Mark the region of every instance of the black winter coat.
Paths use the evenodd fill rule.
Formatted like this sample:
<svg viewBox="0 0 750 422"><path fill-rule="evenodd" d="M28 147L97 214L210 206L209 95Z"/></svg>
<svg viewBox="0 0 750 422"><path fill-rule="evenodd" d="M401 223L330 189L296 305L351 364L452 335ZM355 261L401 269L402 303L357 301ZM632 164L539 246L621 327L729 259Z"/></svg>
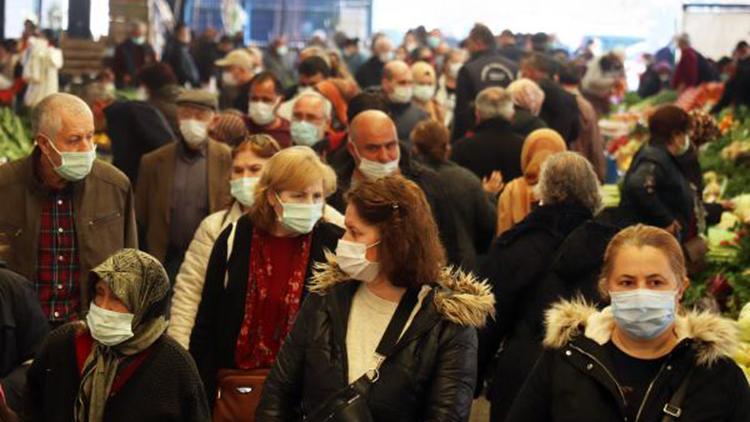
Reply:
<svg viewBox="0 0 750 422"><path fill-rule="evenodd" d="M107 400L103 420L109 422L159 422L166 421L210 422L210 412L205 393L193 361L185 350L167 335L163 335L150 348L150 353L118 392ZM29 370L25 402L25 414L21 420L39 422L73 422L75 405L80 385L80 374L77 363L75 340L76 333L84 327L79 321L59 327L50 334Z"/></svg>
<svg viewBox="0 0 750 422"><path fill-rule="evenodd" d="M367 61L363 63L357 71L355 77L360 88L364 90L368 88L381 85L383 70L385 64L375 54L367 60Z"/></svg>
<svg viewBox="0 0 750 422"><path fill-rule="evenodd" d="M438 227L441 240L445 248L448 259L451 264L459 265L464 261L465 257L461 255L459 248L457 214L451 201L438 175L432 170L412 159L406 146L402 143L400 147L400 153L399 168L401 175L417 184L423 191L431 208L433 216ZM344 195L350 188L355 168L355 161L345 147L334 154L329 161L337 175L337 190L328 200L328 204L342 213L345 213L346 205Z"/></svg>
<svg viewBox="0 0 750 422"><path fill-rule="evenodd" d="M23 364L32 359L40 348L49 331L48 321L42 310L32 284L22 276L6 269L4 263L0 262L0 385L6 393L6 401L11 408L18 409L20 405L28 366Z"/></svg>
<svg viewBox="0 0 750 422"><path fill-rule="evenodd" d="M512 124L512 130L524 139L532 132L538 129L547 128L547 125L544 121L527 110L517 106L515 108L515 113Z"/></svg>
<svg viewBox="0 0 750 422"><path fill-rule="evenodd" d="M557 83L548 79L544 79L538 82L539 87L544 91L545 98L540 111L539 117L552 129L558 132L565 140L568 146L578 138L580 130L580 112L577 102L576 97L566 91Z"/></svg>
<svg viewBox="0 0 750 422"><path fill-rule="evenodd" d="M211 402L215 395L217 374L219 369L236 369L235 352L237 341L244 316L246 295L249 276L249 258L252 245L253 222L246 214L237 221L231 252L227 261L229 237L235 227L230 225L219 236L214 244L206 271L205 283L190 342L190 352L194 358ZM336 245L343 232L341 228L326 222L319 222L313 230L306 279L310 278L315 262L325 262L324 250L335 250ZM224 287L225 273L228 277ZM307 293L307 284L302 295Z"/></svg>
<svg viewBox="0 0 750 422"><path fill-rule="evenodd" d="M570 299L581 296L590 303L598 303L601 299L598 289L598 282L602 267L606 249L611 239L621 230L627 227L639 223L633 216L619 208L607 208L602 211L594 218L583 223L570 233L559 247L543 284L545 287L544 292L547 297L545 301L549 304L556 302L561 299Z"/></svg>
<svg viewBox="0 0 750 422"><path fill-rule="evenodd" d="M524 142L524 138L514 131L510 123L501 118L494 118L482 122L477 126L475 134L471 137L463 138L457 141L453 146L451 160L470 170L481 179L487 177L494 171L501 171L506 182L522 176L521 165L521 154Z"/></svg>
<svg viewBox="0 0 750 422"><path fill-rule="evenodd" d="M591 218L591 212L577 204L557 204L537 207L522 221L495 241L481 275L490 280L496 299L496 319L480 332L480 370L488 372L492 381L488 393L492 406L492 421L503 421L514 399L541 351L541 343L543 336L543 312L552 302L544 281L558 247L570 232ZM494 365L487 363L497 354ZM502 350L498 352L502 342Z"/></svg>
<svg viewBox="0 0 750 422"><path fill-rule="evenodd" d="M621 195L621 207L634 215L641 221L647 224L659 227L667 227L676 219L683 228L681 238L686 241L687 232L694 213L693 192L686 177L683 173L678 162L664 146L645 143L636 154L630 167L624 178Z"/></svg>
<svg viewBox="0 0 750 422"><path fill-rule="evenodd" d="M445 270L436 287L424 298L422 306L396 346L396 351L381 365L379 378L369 393L368 404L375 421L399 422L434 421L468 421L476 375L476 326L481 326L492 311L493 301L488 286L478 283L472 276ZM310 295L304 304L293 329L285 341L265 385L255 420L261 422L281 421L285 422L298 421L313 411L328 397L348 384L346 333L353 296L361 283L349 280L336 265L330 265L315 278L317 294Z"/></svg>
<svg viewBox="0 0 750 422"><path fill-rule="evenodd" d="M495 49L488 49L474 54L460 69L457 78L455 113L451 139L456 140L462 138L468 130L470 130L474 122L473 103L479 92L486 88L495 86L500 87L506 87L515 79L518 72L518 65L502 55Z"/></svg>
<svg viewBox="0 0 750 422"><path fill-rule="evenodd" d="M506 420L510 422L620 422L625 420L625 405L606 344L610 339L614 321L609 309L599 312L594 307L581 302L562 302L551 309L547 317L546 349L531 373ZM634 422L661 421L665 415L662 410L672 397L690 368L694 368L683 403L680 422L745 422L750 420L750 389L744 374L729 356L736 344L736 334L733 323L713 314L689 312L684 316L678 316L675 327L680 342L667 356L640 405L642 415Z"/></svg>

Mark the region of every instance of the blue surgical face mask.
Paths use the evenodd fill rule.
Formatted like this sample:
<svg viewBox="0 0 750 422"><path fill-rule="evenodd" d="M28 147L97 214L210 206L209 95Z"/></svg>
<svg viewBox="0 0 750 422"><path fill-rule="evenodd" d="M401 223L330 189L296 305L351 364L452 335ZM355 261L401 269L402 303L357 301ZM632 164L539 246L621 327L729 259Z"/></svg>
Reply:
<svg viewBox="0 0 750 422"><path fill-rule="evenodd" d="M55 168L51 158L47 157L53 165L54 170L59 176L68 181L79 181L86 177L90 172L96 157L96 149L95 144L89 151L79 152L61 152L56 148L51 140L47 143L61 158L61 164Z"/></svg>
<svg viewBox="0 0 750 422"><path fill-rule="evenodd" d="M311 147L318 142L321 138L319 127L307 121L293 120L290 126L290 131L293 142L297 145L299 145Z"/></svg>
<svg viewBox="0 0 750 422"><path fill-rule="evenodd" d="M86 319L92 337L100 343L106 346L115 346L133 337L132 322L134 318L134 314L130 313L121 313L108 310L98 307L92 300Z"/></svg>
<svg viewBox="0 0 750 422"><path fill-rule="evenodd" d="M676 291L660 291L648 289L637 289L637 290L618 292L610 292L612 309L616 324L630 336L637 339L648 340L658 337L671 327L675 319Z"/></svg>
<svg viewBox="0 0 750 422"><path fill-rule="evenodd" d="M254 203L254 197L255 189L259 181L259 177L243 177L241 178L230 180L230 192L233 197L245 207L251 207Z"/></svg>
<svg viewBox="0 0 750 422"><path fill-rule="evenodd" d="M282 202L278 194L276 194L276 198L281 205L283 210L280 219L283 226L292 231L299 234L307 234L311 232L318 221L322 217L323 203L308 204L286 203Z"/></svg>

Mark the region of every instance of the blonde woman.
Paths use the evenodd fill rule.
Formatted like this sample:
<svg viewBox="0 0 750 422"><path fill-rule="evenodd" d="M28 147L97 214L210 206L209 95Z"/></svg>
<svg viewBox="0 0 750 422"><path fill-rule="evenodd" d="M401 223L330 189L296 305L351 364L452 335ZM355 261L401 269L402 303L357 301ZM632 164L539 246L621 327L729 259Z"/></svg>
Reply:
<svg viewBox="0 0 750 422"><path fill-rule="evenodd" d="M611 305L602 310L581 301L562 301L546 312L545 351L529 376L506 421L659 421L663 420L737 422L750 420L750 388L743 372L731 358L738 337L734 323L714 314L682 310L680 303L689 284L682 249L673 235L662 229L638 224L623 230L612 239L605 254L600 283L602 298Z"/></svg>
<svg viewBox="0 0 750 422"><path fill-rule="evenodd" d="M249 371L270 368L308 290L307 282L315 262L324 260L324 251L334 249L343 232L341 228L322 220L326 198L336 190L336 175L309 147L292 147L279 152L266 162L254 193L254 201L247 214L222 232L213 247L206 271L205 284L190 341L190 352L194 357L210 397L214 397L219 370L224 369Z"/></svg>

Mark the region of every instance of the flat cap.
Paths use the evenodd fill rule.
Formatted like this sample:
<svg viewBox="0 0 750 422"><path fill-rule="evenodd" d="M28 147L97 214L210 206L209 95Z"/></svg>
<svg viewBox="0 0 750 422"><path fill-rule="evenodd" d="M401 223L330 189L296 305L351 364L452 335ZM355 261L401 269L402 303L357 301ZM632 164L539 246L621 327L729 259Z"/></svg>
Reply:
<svg viewBox="0 0 750 422"><path fill-rule="evenodd" d="M248 51L245 49L235 49L227 54L224 58L215 61L215 64L220 67L232 66L236 66L251 70L256 67L255 61Z"/></svg>
<svg viewBox="0 0 750 422"><path fill-rule="evenodd" d="M218 109L218 103L217 96L214 94L205 90L189 89L184 91L177 97L176 104L184 106L192 106L206 109L214 111Z"/></svg>

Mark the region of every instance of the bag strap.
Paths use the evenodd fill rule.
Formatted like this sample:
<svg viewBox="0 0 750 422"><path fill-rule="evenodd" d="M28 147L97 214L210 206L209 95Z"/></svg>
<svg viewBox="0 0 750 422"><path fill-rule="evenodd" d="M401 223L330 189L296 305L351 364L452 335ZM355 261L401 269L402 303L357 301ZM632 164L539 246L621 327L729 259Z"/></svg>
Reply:
<svg viewBox="0 0 750 422"><path fill-rule="evenodd" d="M397 344L406 325L414 309L418 302L419 289L408 289L401 298L395 312L388 325L385 332L378 345L376 352L382 357L381 362L390 355Z"/></svg>
<svg viewBox="0 0 750 422"><path fill-rule="evenodd" d="M665 404L663 411L665 414L661 422L671 422L679 418L682 413L682 404L686 395L688 385L694 370L692 367L686 375L680 385L671 398L669 402Z"/></svg>

